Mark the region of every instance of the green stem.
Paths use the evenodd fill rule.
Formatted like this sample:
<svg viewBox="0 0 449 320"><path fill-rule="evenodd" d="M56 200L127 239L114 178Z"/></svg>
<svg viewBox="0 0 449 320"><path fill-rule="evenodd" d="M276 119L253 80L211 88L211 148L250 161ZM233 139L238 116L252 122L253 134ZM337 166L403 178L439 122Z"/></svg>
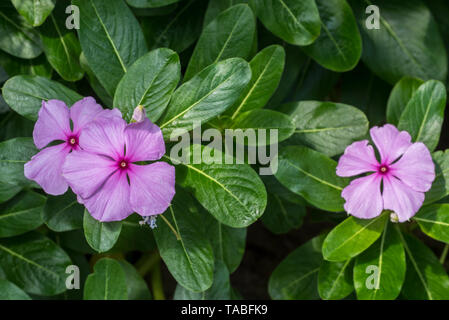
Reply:
<svg viewBox="0 0 449 320"><path fill-rule="evenodd" d="M160 262L158 261L152 270L151 275L151 283L153 295L154 300L165 300L165 296L164 294L162 282L162 278Z"/></svg>
<svg viewBox="0 0 449 320"><path fill-rule="evenodd" d="M181 239L178 233L172 225L168 220L167 217L166 219L162 213L160 216L172 231L176 237L177 240L181 240Z"/></svg>
<svg viewBox="0 0 449 320"><path fill-rule="evenodd" d="M444 264L445 261L448 253L449 248L449 244L446 244L441 255L440 259L440 263L443 264Z"/></svg>
<svg viewBox="0 0 449 320"><path fill-rule="evenodd" d="M159 262L160 258L159 254L156 252L152 253L147 253L142 256L136 263L136 268L139 274L143 277L151 271L158 262Z"/></svg>

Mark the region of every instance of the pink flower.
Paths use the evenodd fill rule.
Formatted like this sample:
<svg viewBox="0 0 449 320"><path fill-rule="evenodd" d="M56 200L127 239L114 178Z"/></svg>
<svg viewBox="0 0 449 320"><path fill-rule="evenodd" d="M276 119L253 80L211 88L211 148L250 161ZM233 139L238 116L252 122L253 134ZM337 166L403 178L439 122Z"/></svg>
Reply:
<svg viewBox="0 0 449 320"><path fill-rule="evenodd" d="M72 189L78 196L78 201L84 204L91 215L96 219L102 221L115 221L122 220L134 212L144 216L150 216L162 213L167 209L175 193L175 172L174 167L164 162L159 162L143 165L136 162L159 160L165 153L165 145L160 128L154 124L147 118L140 122L128 124L121 118L100 119L93 122L82 131L79 140L82 150L76 150L67 156L63 169L63 175Z"/></svg>
<svg viewBox="0 0 449 320"><path fill-rule="evenodd" d="M347 213L359 218L366 219L373 218L381 214L382 210L391 210L396 213L400 222L404 222L414 216L421 206L424 200L424 193L430 189L435 178L435 170L431 155L426 146L422 142L411 143L411 136L405 131L400 132L392 125L388 124L381 127L373 127L370 131L370 135L380 154L380 163L376 158L373 147L368 144L368 140L355 142L346 148L345 153L341 156L337 168L337 175L344 177L354 176L370 172L373 173L352 181L342 192L342 196L346 201L344 207Z"/></svg>
<svg viewBox="0 0 449 320"><path fill-rule="evenodd" d="M34 142L37 148L42 150L37 154L28 162L24 165L24 173L27 178L35 181L43 188L46 193L54 195L64 194L67 190L68 186L65 180L62 176L62 166L68 154L73 150L79 150L80 146L79 137L84 128L88 123L97 118L102 118L121 117L119 110L105 110L90 97L87 97L75 103L70 110L63 101L55 100L43 101L33 133ZM61 141L62 143L50 146L44 149L43 148L55 141ZM73 125L71 128L71 121Z"/></svg>

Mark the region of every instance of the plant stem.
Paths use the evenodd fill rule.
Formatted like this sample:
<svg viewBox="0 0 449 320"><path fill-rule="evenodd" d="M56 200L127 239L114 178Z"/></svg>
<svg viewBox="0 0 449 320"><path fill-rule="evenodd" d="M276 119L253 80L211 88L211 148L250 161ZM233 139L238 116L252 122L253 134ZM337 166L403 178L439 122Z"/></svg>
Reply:
<svg viewBox="0 0 449 320"><path fill-rule="evenodd" d="M158 262L159 262L160 258L159 254L156 252L152 253L147 253L145 254L137 261L135 266L139 274L143 277L151 271Z"/></svg>
<svg viewBox="0 0 449 320"><path fill-rule="evenodd" d="M440 259L440 263L443 264L444 264L445 261L448 253L449 248L449 244L446 244L441 255Z"/></svg>
<svg viewBox="0 0 449 320"><path fill-rule="evenodd" d="M151 283L153 296L154 300L165 300L165 296L163 290L162 279L160 261L157 261L151 273Z"/></svg>
<svg viewBox="0 0 449 320"><path fill-rule="evenodd" d="M162 214L160 216L172 231L176 237L177 240L181 240L181 239L178 233L172 225L168 220L169 219L165 218Z"/></svg>

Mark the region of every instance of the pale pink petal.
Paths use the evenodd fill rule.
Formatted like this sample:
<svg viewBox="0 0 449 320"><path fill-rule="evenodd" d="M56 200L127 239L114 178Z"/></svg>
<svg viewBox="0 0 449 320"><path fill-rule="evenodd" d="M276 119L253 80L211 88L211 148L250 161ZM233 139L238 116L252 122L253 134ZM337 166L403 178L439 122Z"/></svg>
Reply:
<svg viewBox="0 0 449 320"><path fill-rule="evenodd" d="M374 152L373 147L368 145L368 140L363 140L361 141L355 142L346 148L344 154L340 158L338 163L336 172L338 176L345 177L353 176L368 172L372 172L377 171L378 162L377 161Z"/></svg>
<svg viewBox="0 0 449 320"><path fill-rule="evenodd" d="M91 97L86 97L79 101L74 104L70 109L70 117L73 123L73 133L78 134L81 129L90 122L95 119L100 112L104 110L100 105L96 103L95 99Z"/></svg>
<svg viewBox="0 0 449 320"><path fill-rule="evenodd" d="M97 191L101 187L108 177L112 175L118 168L116 162L104 156L80 150L81 151L74 151L68 155L62 169L62 174L74 192L83 198L87 198Z"/></svg>
<svg viewBox="0 0 449 320"><path fill-rule="evenodd" d="M131 165L130 168L129 175L131 191L130 196L130 202L132 207L135 212L143 216L153 215L163 213L169 206L175 193L175 168L172 166L164 162L157 162L149 165Z"/></svg>
<svg viewBox="0 0 449 320"><path fill-rule="evenodd" d="M42 106L38 114L38 119L36 122L33 133L34 142L37 148L40 149L46 146L53 141L60 140L65 141L67 137L71 133L70 126L69 109L63 101L57 100L49 100L48 102L42 101Z"/></svg>
<svg viewBox="0 0 449 320"><path fill-rule="evenodd" d="M48 194L55 195L59 195L63 194L67 191L68 187L67 183L62 175L62 167L67 156L72 149L64 143L46 148L42 150L31 158L31 160L24 165L24 174L28 179L36 181L43 189Z"/></svg>
<svg viewBox="0 0 449 320"><path fill-rule="evenodd" d="M119 221L124 219L134 212L133 211L129 203L130 188L127 179L126 172L124 171L118 170L111 176L109 178L99 190L89 198L83 198L82 200L87 210L95 219L103 222L114 221Z"/></svg>
<svg viewBox="0 0 449 320"><path fill-rule="evenodd" d="M411 145L411 137L409 133L405 131L400 131L394 126L390 124L387 124L382 127L375 127L371 128L370 133L371 137L377 148L381 157L381 164L390 164L400 157Z"/></svg>
<svg viewBox="0 0 449 320"><path fill-rule="evenodd" d="M344 208L347 213L361 219L369 219L380 215L383 209L383 204L380 187L382 178L379 174L372 174L367 176L353 180L342 192L342 196L346 201L344 205Z"/></svg>
<svg viewBox="0 0 449 320"><path fill-rule="evenodd" d="M112 117L108 119L102 118L92 122L83 129L80 135L79 144L83 150L94 153L108 156L117 160L124 156L125 142L124 130L126 126L126 122L122 119L117 117Z"/></svg>
<svg viewBox="0 0 449 320"><path fill-rule="evenodd" d="M160 159L165 153L165 145L162 133L159 127L151 122L147 117L143 122L129 124L125 129L126 149L126 155L130 162L145 161L152 161Z"/></svg>
<svg viewBox="0 0 449 320"><path fill-rule="evenodd" d="M398 178L405 184L416 191L425 192L430 189L435 178L435 167L430 153L426 146L423 143L420 142L412 144L407 150L401 158L397 162L390 166L391 173Z"/></svg>
<svg viewBox="0 0 449 320"><path fill-rule="evenodd" d="M383 180L383 193L384 209L391 210L397 214L400 222L404 222L408 220L415 215L420 208L424 200L424 193L415 191L396 178L391 176L386 176Z"/></svg>

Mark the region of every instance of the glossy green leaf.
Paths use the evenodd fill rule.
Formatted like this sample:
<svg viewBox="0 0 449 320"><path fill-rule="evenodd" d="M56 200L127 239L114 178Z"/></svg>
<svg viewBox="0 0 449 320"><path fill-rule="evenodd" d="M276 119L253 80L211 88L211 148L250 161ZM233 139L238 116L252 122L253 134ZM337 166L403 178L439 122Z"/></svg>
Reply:
<svg viewBox="0 0 449 320"><path fill-rule="evenodd" d="M113 248L109 251L112 252L141 251L151 251L157 249L156 245L151 228L147 225L140 225L143 219L139 214L134 214L122 221L122 229L119 237Z"/></svg>
<svg viewBox="0 0 449 320"><path fill-rule="evenodd" d="M272 164L278 162L278 169L275 175L279 182L293 192L300 195L311 204L323 210L335 212L343 211L343 205L344 201L341 197L341 193L343 189L348 183L348 179L338 177L335 173L336 169L337 163L333 160L320 153L305 147L289 146L280 150L277 159L272 160Z"/></svg>
<svg viewBox="0 0 449 320"><path fill-rule="evenodd" d="M36 185L24 176L24 166L31 158L34 155L38 152L33 142L32 138L15 138L0 143L0 183L4 182L18 186L33 186Z"/></svg>
<svg viewBox="0 0 449 320"><path fill-rule="evenodd" d="M22 190L21 186L6 182L7 181L3 181L1 182L0 183L0 203L2 203L8 201Z"/></svg>
<svg viewBox="0 0 449 320"><path fill-rule="evenodd" d="M322 237L318 236L309 241L298 248L288 255L276 268L271 275L269 281L268 290L271 298L277 300L310 300L319 298L318 291L318 274L322 261L321 249Z"/></svg>
<svg viewBox="0 0 449 320"><path fill-rule="evenodd" d="M12 139L18 137L31 137L33 133L34 126L34 122L23 117L8 108L10 111L1 116L0 117L0 141Z"/></svg>
<svg viewBox="0 0 449 320"><path fill-rule="evenodd" d="M86 74L86 77L90 85L96 94L102 101L104 105L111 106L113 105L113 99L111 95L110 95L99 81L89 66L86 59L83 52L82 54L81 52L80 59L80 64Z"/></svg>
<svg viewBox="0 0 449 320"><path fill-rule="evenodd" d="M174 296L174 300L231 300L231 288L229 276L229 272L225 264L221 261L217 261L215 265L214 276L214 280L212 286L207 290L203 292L193 292L186 289L178 284L175 291Z"/></svg>
<svg viewBox="0 0 449 320"><path fill-rule="evenodd" d="M373 219L358 219L352 216L346 219L332 230L326 237L324 241L322 250L324 259L331 261L345 261L358 255L367 249L380 237L385 226L385 222L388 217L387 213Z"/></svg>
<svg viewBox="0 0 449 320"><path fill-rule="evenodd" d="M405 108L415 92L422 83L423 85L423 81L419 79L408 77L404 77L396 83L389 97L387 107L387 122L392 124L397 125L402 114Z"/></svg>
<svg viewBox="0 0 449 320"><path fill-rule="evenodd" d="M204 16L204 21L203 23L204 27L206 26L213 20L222 12L231 7L234 5L242 3L246 3L249 1L247 0L216 0L214 1L209 1L208 5L207 10Z"/></svg>
<svg viewBox="0 0 449 320"><path fill-rule="evenodd" d="M446 78L447 72L447 56L442 39L434 19L428 7L420 0L410 0L405 2L401 0L366 0L362 1L356 0L349 0L357 18L362 35L363 45L362 60L374 73L391 84L397 83L404 75L426 80L433 79L442 80ZM379 29L365 27L374 17L372 12L366 14L366 8L371 5L376 5L380 10Z"/></svg>
<svg viewBox="0 0 449 320"><path fill-rule="evenodd" d="M86 239L88 243L92 248L98 252L105 252L109 250L113 247L117 240L120 234L122 227L122 223L118 221L112 222L101 222L95 219L85 210L84 214L83 223L84 231Z"/></svg>
<svg viewBox="0 0 449 320"><path fill-rule="evenodd" d="M435 165L435 180L433 181L431 189L425 193L425 197L424 204L427 204L435 202L443 198L449 194L449 150L443 151L437 151L431 154Z"/></svg>
<svg viewBox="0 0 449 320"><path fill-rule="evenodd" d="M281 234L286 233L294 229L298 229L302 225L304 216L306 215L306 210L304 206L299 204L292 203L286 200L275 194L268 194L267 207L262 217L262 221L265 226L272 232L276 234Z"/></svg>
<svg viewBox="0 0 449 320"><path fill-rule="evenodd" d="M68 255L58 246L53 241L38 233L28 233L21 236L0 240L0 266L6 275L7 279L28 293L46 296L56 295L66 290L65 280L67 276L66 272L66 267L72 264Z"/></svg>
<svg viewBox="0 0 449 320"><path fill-rule="evenodd" d="M9 201L1 205L0 206L0 238L5 237L9 237L19 235L38 228L43 223L42 212L46 201L45 197L37 193L31 191L27 191L18 195Z"/></svg>
<svg viewBox="0 0 449 320"><path fill-rule="evenodd" d="M276 45L272 45L262 50L251 60L250 64L252 75L251 80L237 102L230 109L226 111L226 114L230 115L231 119L235 119L239 114L250 110L263 108L267 103L278 86L284 69L285 59L285 52L282 46Z"/></svg>
<svg viewBox="0 0 449 320"><path fill-rule="evenodd" d="M103 258L96 263L94 267L94 273L90 274L86 280L84 291L84 300L127 300L128 296L127 289L127 280L125 272L118 261L108 258Z"/></svg>
<svg viewBox="0 0 449 320"><path fill-rule="evenodd" d="M181 0L126 0L129 5L138 8L151 8L167 6L174 3L175 3Z"/></svg>
<svg viewBox="0 0 449 320"><path fill-rule="evenodd" d="M128 300L151 300L152 298L151 294L145 281L137 271L133 265L124 260L118 260L119 263L125 273L127 289L127 294Z"/></svg>
<svg viewBox="0 0 449 320"><path fill-rule="evenodd" d="M413 220L417 221L422 231L429 236L440 241L444 242L449 243L449 204L443 203L445 204L435 204L427 206L422 207L418 213L413 217Z"/></svg>
<svg viewBox="0 0 449 320"><path fill-rule="evenodd" d="M339 300L344 298L350 294L354 289L352 281L352 270L353 260L351 259L346 260L348 261L336 262L323 261L318 274L318 290L321 298L325 300Z"/></svg>
<svg viewBox="0 0 449 320"><path fill-rule="evenodd" d="M393 225L386 221L386 225L382 235L373 245L357 257L354 269L354 284L357 294L358 300L392 300L397 298L401 290L405 278L406 270L406 262L404 249L399 236Z"/></svg>
<svg viewBox="0 0 449 320"><path fill-rule="evenodd" d="M43 218L47 226L52 230L56 232L63 232L83 228L84 207L78 203L76 196L70 191L63 195L57 196L53 196L49 195L43 211Z"/></svg>
<svg viewBox="0 0 449 320"><path fill-rule="evenodd" d="M40 26L47 18L55 7L55 0L12 0L12 3L20 14L27 20L27 22L33 26Z"/></svg>
<svg viewBox="0 0 449 320"><path fill-rule="evenodd" d="M398 129L405 130L409 132L414 142L420 141L424 143L432 152L438 144L444 118L444 112L446 105L446 89L443 83L433 80L429 80L420 86L414 94L408 103L399 120Z"/></svg>
<svg viewBox="0 0 449 320"><path fill-rule="evenodd" d="M413 237L405 234L400 234L401 240L405 249L407 258L407 270L405 280L401 294L407 299L414 300L445 300L449 299L449 277L445 270L433 252L425 244Z"/></svg>
<svg viewBox="0 0 449 320"><path fill-rule="evenodd" d="M53 69L46 59L45 55L41 54L37 58L31 59L23 59L12 56L6 53L0 51L0 64L4 69L9 77L6 77L5 81L9 78L18 75L36 75L48 78L51 78Z"/></svg>
<svg viewBox="0 0 449 320"><path fill-rule="evenodd" d="M4 51L14 56L25 59L31 59L39 56L42 52L42 45L40 41L38 33L29 26L12 5L8 3L9 4L3 4L0 8L0 48Z"/></svg>
<svg viewBox="0 0 449 320"><path fill-rule="evenodd" d="M328 69L340 72L351 70L357 65L362 53L362 40L358 28L357 23L351 8L345 0L316 0L316 4L318 8L321 20L321 32L319 37L310 45L302 49L317 62Z"/></svg>
<svg viewBox="0 0 449 320"><path fill-rule="evenodd" d="M47 101L51 99L56 99L64 101L69 106L70 106L82 98L79 94L59 83L39 76L19 75L8 80L5 84L2 91L4 99L12 109L21 115L31 120L36 121L38 117L38 113L42 105L42 100Z"/></svg>
<svg viewBox="0 0 449 320"><path fill-rule="evenodd" d="M84 70L80 67L79 59L81 52L81 47L74 31L67 29L66 24L67 15L65 13L66 6L70 5L70 1L63 1L59 0L56 7L55 12L51 13L47 20L40 29L39 28L44 51L48 61L63 79L67 81L77 81L84 77Z"/></svg>
<svg viewBox="0 0 449 320"><path fill-rule="evenodd" d="M85 56L90 67L100 82L111 96L113 96L117 85L122 77L130 66L141 56L147 52L147 46L141 29L136 19L129 8L123 0L117 0L113 1L105 0L73 0L72 3L80 8L80 27L78 33L82 49Z"/></svg>
<svg viewBox="0 0 449 320"><path fill-rule="evenodd" d="M222 60L235 57L248 58L252 47L255 30L255 18L250 8L244 4L238 4L224 11L208 25L204 29L196 45L185 74L184 81L188 80L208 66Z"/></svg>
<svg viewBox="0 0 449 320"><path fill-rule="evenodd" d="M170 101L171 95L176 87L180 79L181 68L178 55L174 51L165 48L161 48L150 52L137 60L129 69L118 85L114 98L114 106L122 112L124 119L130 120L135 108L140 105L144 106L147 115L153 123L159 118Z"/></svg>
<svg viewBox="0 0 449 320"><path fill-rule="evenodd" d="M203 70L190 80L182 85L175 91L165 114L158 122L166 139L169 139L171 133L176 129L189 131L199 124L207 121L221 114L236 101L250 80L251 76L251 72L248 63L240 58L232 58L221 62L215 63Z"/></svg>
<svg viewBox="0 0 449 320"><path fill-rule="evenodd" d="M31 300L31 299L27 294L14 284L13 283L3 279L0 279L0 300Z"/></svg>
<svg viewBox="0 0 449 320"><path fill-rule="evenodd" d="M311 44L320 35L321 24L319 12L314 0L306 0L302 1L292 0L250 0L250 3L256 14L266 28L274 34L288 43L303 46Z"/></svg>
<svg viewBox="0 0 449 320"><path fill-rule="evenodd" d="M196 208L192 198L184 191L178 188L172 204L167 210L164 215L179 236L179 240L168 225L162 218L158 219L158 227L153 230L160 254L168 269L177 282L185 288L195 292L201 292L206 290L211 287L213 280L214 259L211 245L205 232L204 225L201 224L201 216Z"/></svg>
<svg viewBox="0 0 449 320"><path fill-rule="evenodd" d="M361 140L367 134L369 123L364 113L354 107L345 104L329 102L307 101L302 101L283 105L280 110L286 112L290 115L295 126L295 132L291 140L298 143L303 144L316 150L328 156L334 156L343 153L346 147L355 141Z"/></svg>

